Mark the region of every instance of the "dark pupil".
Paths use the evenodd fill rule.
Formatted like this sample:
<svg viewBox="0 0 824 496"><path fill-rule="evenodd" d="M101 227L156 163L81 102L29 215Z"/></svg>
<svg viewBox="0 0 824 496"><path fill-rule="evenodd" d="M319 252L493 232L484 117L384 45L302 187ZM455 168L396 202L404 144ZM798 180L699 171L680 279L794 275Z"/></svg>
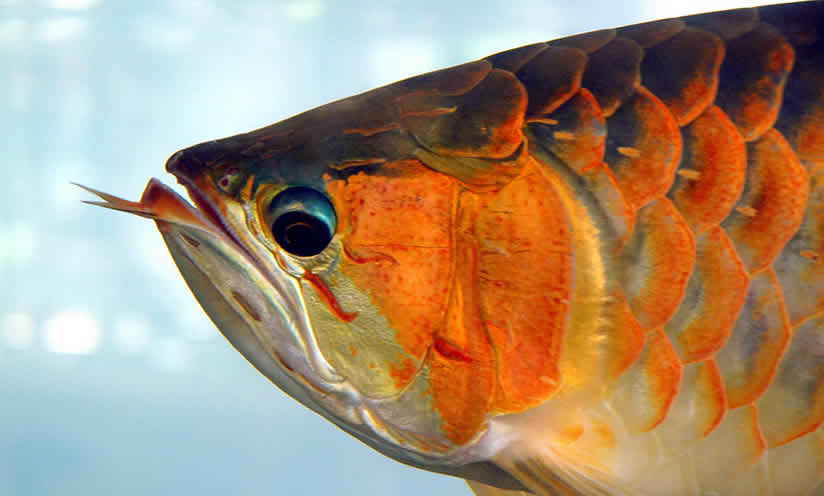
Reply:
<svg viewBox="0 0 824 496"><path fill-rule="evenodd" d="M307 213L298 211L285 213L276 219L272 227L272 231L278 244L288 252L298 256L312 256L321 252L329 243L331 239L331 234L327 226L322 220Z"/></svg>

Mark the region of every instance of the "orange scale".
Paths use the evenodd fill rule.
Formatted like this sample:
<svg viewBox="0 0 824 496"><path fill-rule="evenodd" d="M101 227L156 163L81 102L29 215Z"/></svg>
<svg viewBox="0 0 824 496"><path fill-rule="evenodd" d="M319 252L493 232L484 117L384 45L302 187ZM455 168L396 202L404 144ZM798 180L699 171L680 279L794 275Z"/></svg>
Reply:
<svg viewBox="0 0 824 496"><path fill-rule="evenodd" d="M600 108L593 95L587 89L581 89L578 93L563 105L552 113L545 116L538 116L527 121L540 137L545 147L573 170L579 171L586 167L602 162L605 148L606 127L604 118Z"/></svg>
<svg viewBox="0 0 824 496"><path fill-rule="evenodd" d="M824 310L824 168L818 172L811 175L809 200L801 226L784 248L773 264L782 286L791 323L797 324L803 320Z"/></svg>
<svg viewBox="0 0 824 496"><path fill-rule="evenodd" d="M646 332L634 316L623 295L615 295L616 302L609 317L613 325L611 330L599 343L606 357L603 361L606 365L606 379L603 383L607 383L618 378L630 368L640 356L643 350L646 339Z"/></svg>
<svg viewBox="0 0 824 496"><path fill-rule="evenodd" d="M581 86L581 79L588 60L586 53L578 48L548 46L548 48L540 52L520 68L515 74L526 88L528 95L527 118L552 112L577 93Z"/></svg>
<svg viewBox="0 0 824 496"><path fill-rule="evenodd" d="M819 428L814 432L777 447L771 447L768 452L770 463L770 477L775 488L780 488L784 494L821 494L810 491L824 478L824 432Z"/></svg>
<svg viewBox="0 0 824 496"><path fill-rule="evenodd" d="M645 87L639 87L633 95L607 121L607 145L605 160L611 167L626 199L634 208L638 208L665 194L672 184L682 150L682 139L677 123L665 105Z"/></svg>
<svg viewBox="0 0 824 496"><path fill-rule="evenodd" d="M824 160L824 101L824 70L822 70L822 57L821 52L823 44L820 42L812 46L798 48L796 61L791 78L787 81L782 107L775 127L781 131L796 152L801 162L807 166L809 171Z"/></svg>
<svg viewBox="0 0 824 496"><path fill-rule="evenodd" d="M625 426L632 432L646 432L654 428L664 420L678 392L682 374L682 365L665 334L660 329L649 333L644 348L635 364L626 371L617 382L607 403L622 417Z"/></svg>
<svg viewBox="0 0 824 496"><path fill-rule="evenodd" d="M672 340L675 348L684 362L689 363L705 359L721 349L730 335L746 299L749 279L746 269L736 255L734 248L722 229L716 226L700 234L696 240L697 253L695 268L688 285L684 299L673 318L665 325L665 330Z"/></svg>
<svg viewBox="0 0 824 496"><path fill-rule="evenodd" d="M609 297L612 302L602 316L603 321L610 323L591 329L577 329L567 334L564 344L561 365L561 373L563 392L573 396L577 393L584 392L588 395L594 392L600 392L609 388L637 363L646 342L646 331L633 315L623 294L618 293Z"/></svg>
<svg viewBox="0 0 824 496"><path fill-rule="evenodd" d="M643 57L643 49L634 41L628 38L618 37L592 53L582 79L582 86L590 90L595 96L605 116L609 117L619 108L626 99L631 97L638 87L641 81L640 64Z"/></svg>
<svg viewBox="0 0 824 496"><path fill-rule="evenodd" d="M685 365L678 395L671 406L665 420L655 428L654 432L661 436L661 440L670 452L679 453L685 448L710 434L720 423L726 411L726 400L721 376L716 363L711 359Z"/></svg>
<svg viewBox="0 0 824 496"><path fill-rule="evenodd" d="M760 397L770 384L779 361L785 349L790 333L790 326L784 305L784 301L779 284L774 272L768 269L753 277L744 307L739 316L732 333L724 346L715 356L723 376L729 407L732 408L751 403Z"/></svg>
<svg viewBox="0 0 824 496"><path fill-rule="evenodd" d="M759 410L761 424L768 446L779 446L812 432L824 422L824 316L818 316L804 322L797 327L770 386L756 404Z"/></svg>
<svg viewBox="0 0 824 496"><path fill-rule="evenodd" d="M719 71L724 53L724 44L719 38L705 30L688 27L661 44L646 50L642 66L643 84L667 105L680 126L684 126L704 111L713 101L718 85Z"/></svg>
<svg viewBox="0 0 824 496"><path fill-rule="evenodd" d="M430 151L442 156L457 157L479 157L500 159L512 155L521 144L523 137L521 132L524 111L527 105L527 94L520 81L509 72L493 68L481 81L466 93L454 96L436 93L431 96L413 94L400 100L398 104L404 128L414 136L416 141Z"/></svg>
<svg viewBox="0 0 824 496"><path fill-rule="evenodd" d="M703 440L692 449L692 456L698 489L697 494L754 494L750 492L740 492L734 491L743 476L749 476L752 469L756 468L766 449L765 442L759 426L759 415L755 407L749 405L728 411L718 426Z"/></svg>
<svg viewBox="0 0 824 496"><path fill-rule="evenodd" d="M803 217L807 201L809 186L808 174L780 133L773 129L764 134L759 140L748 144L748 168L746 185L733 211L721 224L725 229L735 245L739 255L750 272L757 272L771 263L798 229Z"/></svg>
<svg viewBox="0 0 824 496"><path fill-rule="evenodd" d="M775 123L782 101L784 86L794 63L794 49L774 27L761 22L755 28L739 37L727 42L727 55L721 68L721 79L716 102L730 117L737 126L746 141L756 140Z"/></svg>
<svg viewBox="0 0 824 496"><path fill-rule="evenodd" d="M738 199L743 188L747 172L747 157L745 144L734 125L720 108L714 106L709 108L689 125L682 130L683 140L683 155L674 184L668 195L691 226L696 228L709 224L716 224L722 221L729 213Z"/></svg>
<svg viewBox="0 0 824 496"><path fill-rule="evenodd" d="M581 171L580 176L587 188L594 196L602 207L605 215L608 220L608 225L612 228L616 251L625 244L633 231L635 220L635 212L625 199L612 172L604 162L598 164ZM604 241L607 241L607 234L603 233Z"/></svg>
<svg viewBox="0 0 824 496"><path fill-rule="evenodd" d="M624 248L621 265L624 269L622 283L631 308L641 324L648 329L659 327L668 321L675 313L682 301L690 277L693 271L696 256L695 245L692 233L684 220L669 200L662 198L651 203L639 211L634 233Z"/></svg>

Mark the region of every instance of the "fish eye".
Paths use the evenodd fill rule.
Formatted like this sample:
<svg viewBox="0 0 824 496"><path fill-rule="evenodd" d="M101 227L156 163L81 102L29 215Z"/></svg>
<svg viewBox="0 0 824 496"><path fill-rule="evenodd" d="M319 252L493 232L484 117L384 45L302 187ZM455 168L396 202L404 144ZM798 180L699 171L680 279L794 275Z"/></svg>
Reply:
<svg viewBox="0 0 824 496"><path fill-rule="evenodd" d="M278 245L286 251L296 256L307 257L317 255L327 247L331 240L336 228L336 217L334 209L327 197L318 191L307 187L291 187L277 194L272 200L268 209L267 221L270 222L272 234Z"/></svg>

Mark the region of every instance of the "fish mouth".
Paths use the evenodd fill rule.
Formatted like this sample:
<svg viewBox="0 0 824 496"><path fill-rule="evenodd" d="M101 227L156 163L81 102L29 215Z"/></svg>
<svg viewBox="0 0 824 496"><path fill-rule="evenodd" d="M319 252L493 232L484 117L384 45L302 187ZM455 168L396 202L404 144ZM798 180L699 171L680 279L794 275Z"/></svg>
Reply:
<svg viewBox="0 0 824 496"><path fill-rule="evenodd" d="M201 213L210 221L213 227L219 229L230 240L234 243L236 249L242 251L254 262L254 258L252 255L224 221L224 217L220 214L217 206L207 195L203 194L198 186L183 176L176 176L180 184L184 186L197 211Z"/></svg>
<svg viewBox="0 0 824 496"><path fill-rule="evenodd" d="M342 380L326 362L320 353L305 315L299 284L282 269L261 262L244 243L244 238L226 221L227 217L208 195L201 193L199 185L179 179L192 198L195 207L158 179L152 178L148 183L139 202L133 202L78 184L83 189L99 197L103 201L85 201L90 204L137 215L154 220L180 272L196 299L218 329L237 350L260 372L288 394L319 414L345 417L346 407L330 409L323 400L343 387Z"/></svg>

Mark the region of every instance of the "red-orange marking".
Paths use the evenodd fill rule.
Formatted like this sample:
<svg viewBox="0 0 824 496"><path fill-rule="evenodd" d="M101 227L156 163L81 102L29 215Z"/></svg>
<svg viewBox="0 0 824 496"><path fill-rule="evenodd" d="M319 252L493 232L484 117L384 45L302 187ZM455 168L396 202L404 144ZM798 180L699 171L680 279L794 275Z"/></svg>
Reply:
<svg viewBox="0 0 824 496"><path fill-rule="evenodd" d="M337 163L330 163L329 165L332 169L339 170L343 170L348 168L362 166L384 164L387 160L384 158L371 158L373 159L348 160L343 162Z"/></svg>
<svg viewBox="0 0 824 496"><path fill-rule="evenodd" d="M251 201L253 195L254 189L255 175L250 174L245 184L240 192L240 197L248 201Z"/></svg>
<svg viewBox="0 0 824 496"><path fill-rule="evenodd" d="M346 257L356 264L364 264L374 262L386 261L394 264L398 264L398 261L393 257L387 254L383 253L378 253L372 256L361 256L351 252L345 245L343 250Z"/></svg>
<svg viewBox="0 0 824 496"><path fill-rule="evenodd" d="M616 443L616 439L615 434L610 426L608 424L595 420L597 421L593 421L591 429L600 439L601 445L607 448L613 448Z"/></svg>
<svg viewBox="0 0 824 496"><path fill-rule="evenodd" d="M466 362L473 362L472 358L464 351L453 344L441 338L436 336L434 340L434 347L437 352L446 358L452 360Z"/></svg>
<svg viewBox="0 0 824 496"><path fill-rule="evenodd" d="M390 123L383 126L379 126L372 128L348 128L343 130L343 135L355 134L359 134L365 136L370 136L381 133L394 130L400 128L400 124L396 123Z"/></svg>
<svg viewBox="0 0 824 496"><path fill-rule="evenodd" d="M564 428L561 433L562 442L571 443L579 439L583 435L585 430L583 426L579 424L574 424Z"/></svg>
<svg viewBox="0 0 824 496"><path fill-rule="evenodd" d="M331 291L323 280L309 270L304 270L303 279L307 280L316 290L333 314L340 320L346 322L351 322L358 316L359 312L345 312L341 307L335 296Z"/></svg>
<svg viewBox="0 0 824 496"><path fill-rule="evenodd" d="M541 123L549 125L556 125L560 122L555 119L539 116L537 117L531 117L526 119L526 122L531 123Z"/></svg>
<svg viewBox="0 0 824 496"><path fill-rule="evenodd" d="M410 111L403 113L402 118L420 117L437 117L443 115L450 114L456 112L457 108L456 105L452 107L439 107L430 109L415 111Z"/></svg>

